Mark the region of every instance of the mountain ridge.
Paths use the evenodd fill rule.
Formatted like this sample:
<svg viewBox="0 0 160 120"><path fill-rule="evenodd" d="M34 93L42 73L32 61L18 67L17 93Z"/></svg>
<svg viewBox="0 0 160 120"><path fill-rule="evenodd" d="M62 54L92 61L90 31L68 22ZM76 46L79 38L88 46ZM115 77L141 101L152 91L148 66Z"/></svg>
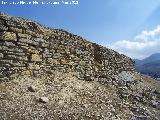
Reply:
<svg viewBox="0 0 160 120"><path fill-rule="evenodd" d="M152 77L156 78L160 78L160 69L159 71L160 67L160 53L157 53L153 54L146 58L142 60L136 60L135 58L135 64L137 71L142 73L145 74L150 75Z"/></svg>

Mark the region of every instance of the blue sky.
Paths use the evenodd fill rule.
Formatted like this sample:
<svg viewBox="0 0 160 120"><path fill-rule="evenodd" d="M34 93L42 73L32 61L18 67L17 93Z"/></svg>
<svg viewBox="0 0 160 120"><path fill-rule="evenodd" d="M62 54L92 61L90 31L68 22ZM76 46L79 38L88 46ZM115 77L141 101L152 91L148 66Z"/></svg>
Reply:
<svg viewBox="0 0 160 120"><path fill-rule="evenodd" d="M19 16L37 21L42 24L49 27L57 28L61 28L73 33L81 36L93 42L99 43L99 44L110 47L117 50L134 58L143 58L150 54L154 52L160 52L155 50L147 54L147 53L136 56L130 53L126 53L129 51L126 49L118 48L117 42L124 42L124 40L131 42L135 42L135 37L143 33L141 31L149 31L157 29L157 26L160 25L160 0L79 0L79 5L4 5L0 4L0 11L5 12L11 15L15 16ZM2 0L5 1L21 1L19 0ZM57 1L54 0L50 0L50 1ZM49 0L44 0L45 2ZM126 45L122 47L127 47ZM142 42L142 40L138 42ZM22 1L28 1L24 0ZM58 1L62 0L56 0ZM39 1L41 0L36 0ZM70 1L72 0L67 0Z"/></svg>

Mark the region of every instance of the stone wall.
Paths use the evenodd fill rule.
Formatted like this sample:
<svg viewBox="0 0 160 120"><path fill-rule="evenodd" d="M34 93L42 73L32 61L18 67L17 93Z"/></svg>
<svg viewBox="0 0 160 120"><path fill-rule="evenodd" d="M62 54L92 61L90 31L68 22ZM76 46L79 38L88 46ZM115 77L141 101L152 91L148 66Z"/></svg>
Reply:
<svg viewBox="0 0 160 120"><path fill-rule="evenodd" d="M3 13L0 13L0 79L8 79L14 77L18 74L21 75L33 75L37 76L47 74L51 74L55 71L61 71L66 73L69 72L73 72L79 79L92 80L96 77L110 78L114 75L123 71L133 71L135 70L133 62L131 59L112 50L88 41L76 35L74 35L63 30L47 28L33 21L21 18L12 17L7 15Z"/></svg>

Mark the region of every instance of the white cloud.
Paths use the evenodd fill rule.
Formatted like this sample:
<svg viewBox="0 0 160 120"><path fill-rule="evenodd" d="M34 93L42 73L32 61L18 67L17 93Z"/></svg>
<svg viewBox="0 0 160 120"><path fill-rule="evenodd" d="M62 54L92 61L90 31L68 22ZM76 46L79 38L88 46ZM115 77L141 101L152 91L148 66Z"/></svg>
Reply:
<svg viewBox="0 0 160 120"><path fill-rule="evenodd" d="M142 59L154 53L156 53L160 52L160 25L158 25L155 30L149 31L144 31L140 34L136 36L135 37L133 40L121 40L116 42L109 45L109 47L115 50L120 52L121 53L125 54L132 58L135 58Z"/></svg>

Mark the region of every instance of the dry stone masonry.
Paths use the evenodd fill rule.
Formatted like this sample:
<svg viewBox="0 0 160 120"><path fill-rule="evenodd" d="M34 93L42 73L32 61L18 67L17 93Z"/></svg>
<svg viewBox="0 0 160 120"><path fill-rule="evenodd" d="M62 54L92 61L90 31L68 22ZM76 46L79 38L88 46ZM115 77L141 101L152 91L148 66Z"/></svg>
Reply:
<svg viewBox="0 0 160 120"><path fill-rule="evenodd" d="M45 74L50 74L55 71L58 71L66 73L70 72L74 72L76 77L80 78L78 79L92 80L96 78L111 78L115 75L124 71L135 71L134 65L133 61L129 58L112 50L107 48L88 41L76 35L74 35L63 30L47 28L33 21L21 18L12 17L7 15L3 13L0 13L0 80L9 79L14 77L18 74L25 75L35 75L37 76Z"/></svg>
<svg viewBox="0 0 160 120"><path fill-rule="evenodd" d="M146 76L139 74L135 71L134 62L126 56L118 53L113 50L107 48L88 41L76 35L74 35L63 30L46 28L38 23L27 19L13 17L3 13L0 13L0 101L0 120L13 120L11 119L19 120L23 119L28 120L36 120L34 119L43 120L81 120L79 119L89 120L159 120L160 116L160 89L159 87L160 83Z"/></svg>

